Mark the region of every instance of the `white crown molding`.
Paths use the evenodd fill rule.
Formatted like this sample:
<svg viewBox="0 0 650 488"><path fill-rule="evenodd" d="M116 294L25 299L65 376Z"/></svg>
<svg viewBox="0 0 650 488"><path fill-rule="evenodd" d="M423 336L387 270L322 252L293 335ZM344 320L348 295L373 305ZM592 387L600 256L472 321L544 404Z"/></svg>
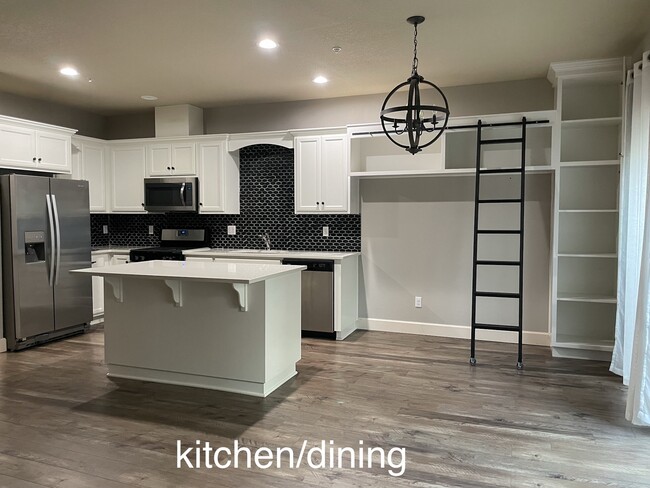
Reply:
<svg viewBox="0 0 650 488"><path fill-rule="evenodd" d="M555 86L558 79L561 78L578 77L588 75L607 73L623 73L625 66L625 58L614 58L591 60L587 60L564 62L555 62L550 64L547 76L548 80Z"/></svg>
<svg viewBox="0 0 650 488"><path fill-rule="evenodd" d="M76 133L78 129L73 129L40 122L33 121L9 116L4 115L0 115L0 123L7 123L33 129L53 130L66 133L71 135Z"/></svg>

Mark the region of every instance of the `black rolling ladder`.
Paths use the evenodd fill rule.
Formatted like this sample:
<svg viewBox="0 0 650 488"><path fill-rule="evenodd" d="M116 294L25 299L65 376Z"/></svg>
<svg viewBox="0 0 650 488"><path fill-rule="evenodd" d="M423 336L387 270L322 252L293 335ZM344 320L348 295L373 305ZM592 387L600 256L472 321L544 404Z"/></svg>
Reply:
<svg viewBox="0 0 650 488"><path fill-rule="evenodd" d="M517 369L523 369L522 347L523 325L523 275L524 229L525 185L525 166L526 132L527 122L525 116L520 123L489 124L490 127L509 125L521 125L521 136L517 138L489 139L483 140L481 130L484 126L479 119L477 130L474 235L472 292L471 335L471 344L470 365L476 365L476 329L518 332L518 350ZM518 325L511 325L480 323L476 321L476 306L478 297L509 299L518 300ZM517 292L497 292L477 290L477 271L479 266L509 266L518 267L519 272ZM479 235L515 235L519 237L519 256L517 260L478 260ZM479 229L479 210L483 204L510 204L519 205L519 228L511 230L505 229ZM499 174L520 174L520 191L519 198L497 198L483 199L480 194L481 186L481 176L486 175L496 175ZM521 153L520 166L514 167L491 169L481 168L482 146L495 144L521 144Z"/></svg>

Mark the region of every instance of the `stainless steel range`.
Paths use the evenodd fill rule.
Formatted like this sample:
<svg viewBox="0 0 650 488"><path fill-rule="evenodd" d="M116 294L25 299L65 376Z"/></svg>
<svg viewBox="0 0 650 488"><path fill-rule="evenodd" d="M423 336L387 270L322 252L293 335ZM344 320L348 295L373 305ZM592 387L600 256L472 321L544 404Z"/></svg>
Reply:
<svg viewBox="0 0 650 488"><path fill-rule="evenodd" d="M161 246L145 248L134 249L130 251L130 262L136 262L154 260L167 260L184 261L185 257L182 251L189 250L209 249L209 237L207 229L163 229L161 233Z"/></svg>

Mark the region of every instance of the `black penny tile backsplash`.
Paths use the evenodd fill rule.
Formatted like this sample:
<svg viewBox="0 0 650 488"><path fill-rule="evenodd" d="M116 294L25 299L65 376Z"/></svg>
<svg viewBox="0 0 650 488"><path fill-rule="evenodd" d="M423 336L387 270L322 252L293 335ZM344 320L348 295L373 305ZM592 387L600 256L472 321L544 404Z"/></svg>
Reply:
<svg viewBox="0 0 650 488"><path fill-rule="evenodd" d="M158 245L161 228L209 228L212 247L262 249L264 245L260 235L268 232L273 249L321 251L360 251L361 235L360 215L340 215L334 214L312 215L294 215L294 175L293 150L273 145L255 145L240 149L240 215L160 214L91 214L92 243L94 247L111 245L116 246L145 247ZM233 236L227 234L227 225L236 225L237 234ZM322 237L322 226L329 226L330 237ZM109 235L102 234L102 227L105 223L109 225ZM154 235L148 235L148 225L154 225Z"/></svg>

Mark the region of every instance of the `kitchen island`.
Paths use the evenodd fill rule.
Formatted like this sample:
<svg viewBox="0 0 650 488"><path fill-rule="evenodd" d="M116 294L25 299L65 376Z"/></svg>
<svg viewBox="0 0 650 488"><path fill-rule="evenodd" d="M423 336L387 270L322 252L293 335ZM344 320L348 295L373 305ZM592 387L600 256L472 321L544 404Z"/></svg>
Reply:
<svg viewBox="0 0 650 488"><path fill-rule="evenodd" d="M300 358L301 319L300 314L301 272L306 267L233 262L223 261L215 262L173 261L150 261L71 271L104 277L105 357L109 376L222 390L257 396L266 396L296 374L296 363Z"/></svg>

